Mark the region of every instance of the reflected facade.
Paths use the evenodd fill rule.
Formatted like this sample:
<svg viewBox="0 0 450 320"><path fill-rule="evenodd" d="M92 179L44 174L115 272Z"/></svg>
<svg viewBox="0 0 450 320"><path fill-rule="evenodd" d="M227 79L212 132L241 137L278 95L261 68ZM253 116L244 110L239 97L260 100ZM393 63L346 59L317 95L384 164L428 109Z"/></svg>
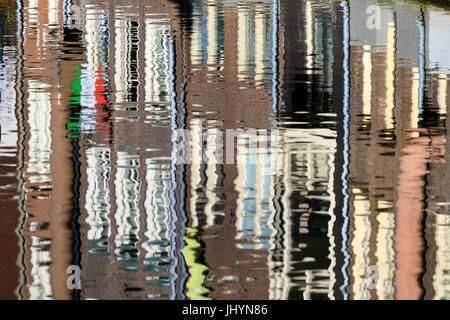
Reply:
<svg viewBox="0 0 450 320"><path fill-rule="evenodd" d="M225 1L221 0L134 0L26 0L0 2L0 106L1 128L0 153L0 197L5 218L0 225L3 256L0 266L5 282L0 298L13 299L449 299L449 183L448 126L450 61L445 40L450 33L448 9L433 3L425 7L413 1L379 2L375 0L342 1L302 0ZM70 267L81 275L79 286L69 287Z"/></svg>

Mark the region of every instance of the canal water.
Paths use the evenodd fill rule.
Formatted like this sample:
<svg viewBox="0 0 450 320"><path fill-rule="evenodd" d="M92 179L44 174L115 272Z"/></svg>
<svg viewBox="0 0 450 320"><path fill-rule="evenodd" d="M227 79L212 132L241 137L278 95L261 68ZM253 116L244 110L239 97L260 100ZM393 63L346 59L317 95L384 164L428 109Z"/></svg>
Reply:
<svg viewBox="0 0 450 320"><path fill-rule="evenodd" d="M450 107L450 5L447 1L377 0L330 1L326 0L0 0L0 257L1 299L450 299L450 154L448 114Z"/></svg>

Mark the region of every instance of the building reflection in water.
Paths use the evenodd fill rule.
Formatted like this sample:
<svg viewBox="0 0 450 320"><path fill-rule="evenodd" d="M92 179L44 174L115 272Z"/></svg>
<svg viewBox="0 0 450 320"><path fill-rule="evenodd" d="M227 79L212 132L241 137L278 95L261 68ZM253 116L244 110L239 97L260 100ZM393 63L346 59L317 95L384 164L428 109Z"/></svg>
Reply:
<svg viewBox="0 0 450 320"><path fill-rule="evenodd" d="M449 162L447 148L448 77L450 65L443 39L449 34L448 11L430 5L426 12L418 4L405 0L383 5L374 0L332 2L316 0L257 1L189 0L125 1L25 0L0 2L0 29L1 199L6 217L1 225L2 243L8 244L0 268L8 276L0 297L28 299L448 299L448 205ZM69 290L67 283L69 265L81 267L81 289ZM379 26L367 27L367 7L378 5ZM367 286L373 269L380 276L375 287ZM233 139L233 149L220 156L223 143ZM224 135L228 130L242 133L237 138ZM179 161L189 154L190 162Z"/></svg>

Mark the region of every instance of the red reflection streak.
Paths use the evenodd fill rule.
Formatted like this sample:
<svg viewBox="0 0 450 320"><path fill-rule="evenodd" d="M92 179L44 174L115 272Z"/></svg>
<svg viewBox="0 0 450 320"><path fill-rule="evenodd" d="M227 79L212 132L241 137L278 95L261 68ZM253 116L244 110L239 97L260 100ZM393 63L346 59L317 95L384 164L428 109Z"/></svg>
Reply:
<svg viewBox="0 0 450 320"><path fill-rule="evenodd" d="M95 73L96 80L95 81L95 89L94 93L96 101L95 107L96 109L96 132L103 134L111 134L110 122L104 120L108 120L109 115L105 110L106 106L110 105L105 96L106 90L105 86L106 82L100 77L106 72L102 70L97 70ZM101 142L109 144L111 140L104 140Z"/></svg>

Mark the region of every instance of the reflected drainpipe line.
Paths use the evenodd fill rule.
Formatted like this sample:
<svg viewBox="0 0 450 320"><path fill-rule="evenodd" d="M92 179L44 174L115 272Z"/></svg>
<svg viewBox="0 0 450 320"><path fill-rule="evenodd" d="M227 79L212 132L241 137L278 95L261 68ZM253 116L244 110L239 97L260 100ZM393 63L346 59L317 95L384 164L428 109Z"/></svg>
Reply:
<svg viewBox="0 0 450 320"><path fill-rule="evenodd" d="M72 232L73 237L72 241L73 259L73 264L81 268L81 236L80 225L78 220L81 214L79 205L80 195L81 163L79 159L81 155L80 152L80 133L78 136L71 139L72 149L72 159L74 176L72 183L72 192L73 196L72 201L72 215L69 226ZM63 22L65 27L70 27L71 19L72 0L65 0L63 3L63 9L62 13L63 17ZM81 296L81 290L74 290L72 296L74 300L80 300ZM70 33L70 28L63 28L63 39L65 33Z"/></svg>
<svg viewBox="0 0 450 320"><path fill-rule="evenodd" d="M175 53L174 40L170 39L169 44L170 42L169 48L170 52L169 55L170 71L171 77L170 75L171 106L172 110L171 115L171 128L172 132L171 139L172 144L171 165L171 188L170 192L171 206L170 204L172 218L171 225L171 257L173 261L170 270L172 277L170 282L172 291L171 296L171 300L175 300L177 295L176 288L176 281L178 277L176 270L178 265L178 260L176 251L177 243L177 229L176 227L178 220L176 209L176 205L175 192L177 188L176 174L177 150L177 138L175 134L177 127L176 119L177 119L176 101L175 78Z"/></svg>
<svg viewBox="0 0 450 320"><path fill-rule="evenodd" d="M78 220L81 214L79 205L80 197L80 185L81 173L80 150L79 137L72 140L73 151L72 152L72 156L74 175L72 187L73 196L72 203L73 204L72 217L70 223L70 229L72 230L73 238L73 264L81 268L81 238L80 225ZM73 291L73 298L76 300L80 300L80 295L81 291L77 289Z"/></svg>
<svg viewBox="0 0 450 320"><path fill-rule="evenodd" d="M17 287L15 293L19 300L23 300L23 296L21 295L21 291L25 283L25 266L24 261L25 247L24 249L25 241L22 232L25 222L26 214L25 209L24 168L25 164L24 160L25 154L25 141L26 135L23 110L24 106L23 75L23 31L23 5L21 0L17 0L17 31L16 35L17 39L16 81L16 92L17 96L16 103L16 114L18 126L18 135L17 158L18 163L17 167L18 189L20 196L18 203L18 209L20 214L17 227L15 231L18 237L18 241L19 253L17 259L17 264L20 270L19 277L19 282Z"/></svg>
<svg viewBox="0 0 450 320"><path fill-rule="evenodd" d="M182 130L181 142L180 143L181 150L180 157L181 161L183 161L180 165L180 171L179 175L180 179L180 211L182 219L181 221L180 240L180 248L179 252L180 258L183 261L181 270L182 272L182 277L180 281L180 286L179 291L181 299L187 299L183 291L186 282L189 275L185 262L183 258L182 251L185 246L183 239L184 239L188 220L185 210L186 185L184 177L186 164L184 163L186 152L186 148L189 148L190 146L186 144L186 135L185 137L186 129L186 111L185 94L185 90L186 84L182 82L180 89L180 105L181 109L180 118L180 126Z"/></svg>
<svg viewBox="0 0 450 320"><path fill-rule="evenodd" d="M424 13L422 7L420 10L420 16L416 23L418 27L419 37L419 67L419 92L418 92L419 122L423 122L423 105L425 85L425 66L426 62L425 57L425 28ZM419 123L418 125L420 127Z"/></svg>
<svg viewBox="0 0 450 320"><path fill-rule="evenodd" d="M278 19L279 11L278 0L273 0L272 7L272 97L273 101L272 106L272 110L275 116L277 114L278 104Z"/></svg>
<svg viewBox="0 0 450 320"><path fill-rule="evenodd" d="M350 87L350 30L349 21L350 23L349 10L350 10L348 1L344 1L340 3L343 10L343 46L344 56L343 60L344 78L344 87L343 110L344 118L343 122L344 134L343 141L344 147L343 152L344 160L342 176L341 175L343 190L343 194L344 198L342 211L343 221L343 225L341 230L342 240L342 246L341 250L344 256L344 263L341 269L344 278L344 282L340 289L343 295L344 300L348 300L348 295L346 291L349 281L348 275L346 273L346 269L349 263L350 256L347 250L347 233L349 221L348 214L348 204L349 200L347 179L349 159L349 122L350 118L349 111Z"/></svg>

